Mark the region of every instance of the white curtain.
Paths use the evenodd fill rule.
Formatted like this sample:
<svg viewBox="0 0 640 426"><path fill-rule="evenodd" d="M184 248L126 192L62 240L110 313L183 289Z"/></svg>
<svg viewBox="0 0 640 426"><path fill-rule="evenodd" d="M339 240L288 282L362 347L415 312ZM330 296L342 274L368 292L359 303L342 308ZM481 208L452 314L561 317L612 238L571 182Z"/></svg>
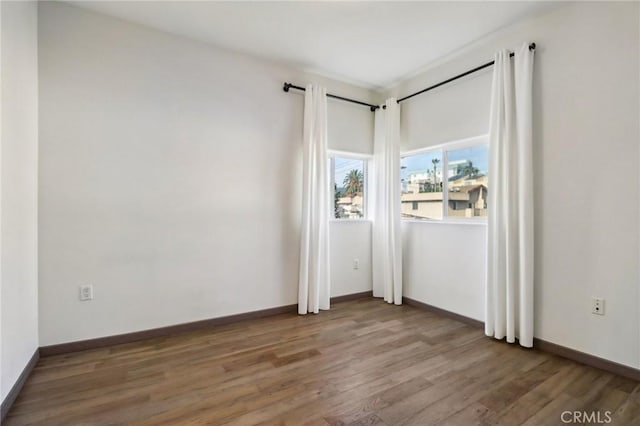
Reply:
<svg viewBox="0 0 640 426"><path fill-rule="evenodd" d="M330 185L327 161L327 112L326 89L315 85L307 85L305 93L303 143L303 195L299 279L299 293L298 314L305 314L309 312L318 313L320 309L325 310L329 309L330 301L329 231L328 226L330 207Z"/></svg>
<svg viewBox="0 0 640 426"><path fill-rule="evenodd" d="M516 50L512 61L507 50L498 52L495 56L490 114L489 148L490 152L489 169L491 188L488 200L488 259L485 313L485 334L500 339L504 338L512 344L517 338L521 346L533 347L533 181L532 158L532 95L533 51L528 50L530 44L526 43Z"/></svg>
<svg viewBox="0 0 640 426"><path fill-rule="evenodd" d="M402 247L400 221L401 212L400 205L400 157L399 150L400 128L400 108L395 98L386 100L386 109L381 108L376 111L375 122L374 158L375 178L375 189L373 227L373 288L374 296L379 297L383 296L385 301L399 305L402 303Z"/></svg>

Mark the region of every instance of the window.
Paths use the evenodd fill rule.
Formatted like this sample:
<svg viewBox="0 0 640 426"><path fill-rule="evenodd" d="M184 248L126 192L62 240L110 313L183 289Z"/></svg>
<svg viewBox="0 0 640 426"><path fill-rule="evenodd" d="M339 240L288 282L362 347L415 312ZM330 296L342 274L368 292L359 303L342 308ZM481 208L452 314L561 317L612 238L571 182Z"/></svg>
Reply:
<svg viewBox="0 0 640 426"><path fill-rule="evenodd" d="M367 161L366 159L359 157L340 154L331 156L331 170L333 193L333 217L337 219L361 219L365 218L365 205Z"/></svg>
<svg viewBox="0 0 640 426"><path fill-rule="evenodd" d="M485 136L446 144L403 155L401 162L401 212L404 219L424 220L461 219L483 218L487 216L488 174L488 142Z"/></svg>

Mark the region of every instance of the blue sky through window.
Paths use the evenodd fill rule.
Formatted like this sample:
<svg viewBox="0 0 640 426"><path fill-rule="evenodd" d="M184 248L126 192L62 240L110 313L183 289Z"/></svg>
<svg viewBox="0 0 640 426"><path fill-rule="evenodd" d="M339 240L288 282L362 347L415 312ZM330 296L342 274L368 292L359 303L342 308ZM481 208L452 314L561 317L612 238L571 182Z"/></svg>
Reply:
<svg viewBox="0 0 640 426"><path fill-rule="evenodd" d="M488 145L480 145L471 147L448 151L448 161L451 162L461 160L471 161L474 167L478 169L480 174L487 174L488 168Z"/></svg>
<svg viewBox="0 0 640 426"><path fill-rule="evenodd" d="M441 150L436 150L434 151L426 152L402 158L401 163L401 180L406 182L410 174L416 172L424 172L433 170L433 166L432 159L437 158L438 160L437 169L440 170L442 166Z"/></svg>
<svg viewBox="0 0 640 426"><path fill-rule="evenodd" d="M402 158L401 163L401 179L407 181L409 174L417 172L433 171L433 165L432 160L436 158L441 161L436 165L439 173L442 166L442 151L438 149ZM480 145L471 147L447 151L449 162L460 161L471 161L474 167L478 169L480 174L487 174L488 170L488 145Z"/></svg>
<svg viewBox="0 0 640 426"><path fill-rule="evenodd" d="M342 157L334 157L335 170L334 179L335 177L335 182L338 188L342 188L344 180L350 171L356 169L364 174L363 160L359 159L348 158Z"/></svg>

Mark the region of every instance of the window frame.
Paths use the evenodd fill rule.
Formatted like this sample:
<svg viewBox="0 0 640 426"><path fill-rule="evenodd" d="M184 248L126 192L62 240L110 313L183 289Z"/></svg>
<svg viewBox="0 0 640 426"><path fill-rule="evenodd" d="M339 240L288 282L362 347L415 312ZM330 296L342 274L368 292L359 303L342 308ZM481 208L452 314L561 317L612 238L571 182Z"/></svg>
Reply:
<svg viewBox="0 0 640 426"><path fill-rule="evenodd" d="M489 145L489 134L482 135L451 141L430 146L406 151L400 153L400 161L406 157L425 153L429 152L440 151L442 162L442 176L448 176L448 168L449 164L448 157L448 151L470 148ZM449 188L448 181L443 183L442 219L435 219L427 218L423 219L407 218L401 218L401 222L429 223L458 224L487 225L487 216L471 217L457 217L448 215Z"/></svg>
<svg viewBox="0 0 640 426"><path fill-rule="evenodd" d="M329 149L327 152L330 181L330 200L333 200L335 183L335 157L339 157L344 158L363 161L363 217L361 218L336 218L333 208L333 203L330 203L329 222L339 222L343 223L371 221L369 212L370 208L369 181L369 173L374 155Z"/></svg>

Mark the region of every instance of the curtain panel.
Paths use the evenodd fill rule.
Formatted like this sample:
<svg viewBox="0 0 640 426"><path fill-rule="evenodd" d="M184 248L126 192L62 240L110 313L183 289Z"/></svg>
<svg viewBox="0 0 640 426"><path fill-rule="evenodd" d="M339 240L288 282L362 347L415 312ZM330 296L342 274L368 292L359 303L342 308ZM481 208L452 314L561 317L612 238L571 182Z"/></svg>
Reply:
<svg viewBox="0 0 640 426"><path fill-rule="evenodd" d="M321 310L328 310L330 306L330 282L329 239L330 185L327 163L327 106L326 89L316 85L307 85L305 92L303 135L303 202L302 207L298 310L298 314L317 313Z"/></svg>
<svg viewBox="0 0 640 426"><path fill-rule="evenodd" d="M529 43L525 43L514 52L514 59L510 60L510 52L505 50L496 53L493 77L490 113L489 148L490 153L489 168L492 190L488 198L488 256L485 313L485 334L512 343L518 339L520 346L533 347L533 175L532 152L532 88L534 52L529 50Z"/></svg>
<svg viewBox="0 0 640 426"><path fill-rule="evenodd" d="M377 297L384 297L385 301L399 305L402 303L402 240L401 236L400 161L399 145L400 135L400 107L394 97L385 101L386 109L379 108L375 113L374 163L375 171L375 194L373 202L373 294Z"/></svg>

